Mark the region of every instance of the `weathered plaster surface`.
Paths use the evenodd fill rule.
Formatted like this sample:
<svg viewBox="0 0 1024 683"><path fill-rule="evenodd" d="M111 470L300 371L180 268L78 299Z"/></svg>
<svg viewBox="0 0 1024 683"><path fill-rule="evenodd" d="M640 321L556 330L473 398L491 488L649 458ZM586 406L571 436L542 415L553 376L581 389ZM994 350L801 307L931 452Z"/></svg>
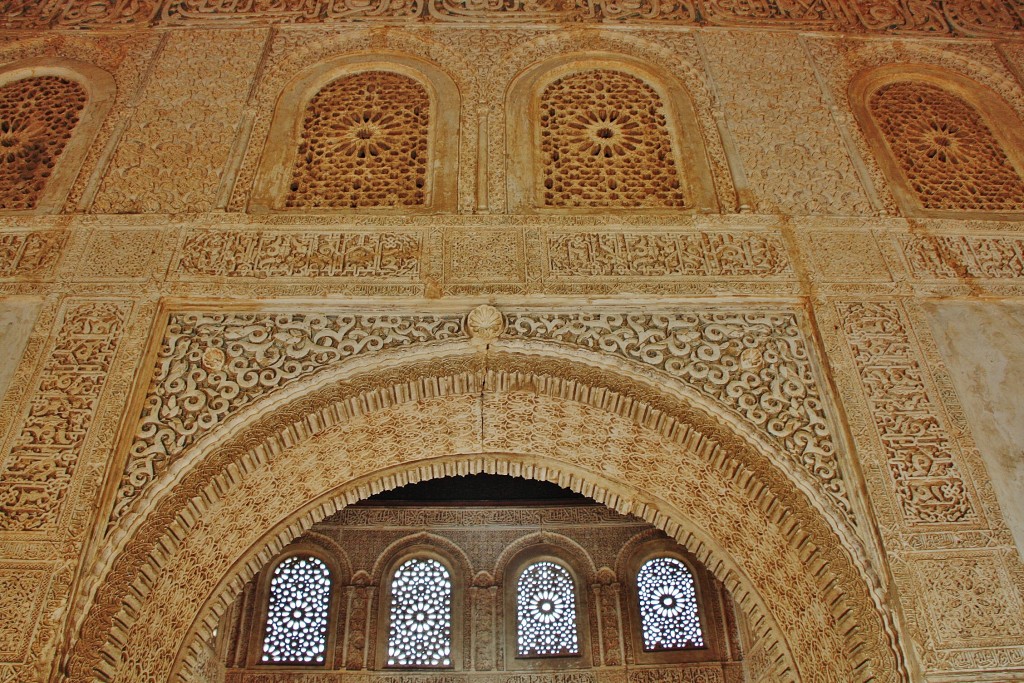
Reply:
<svg viewBox="0 0 1024 683"><path fill-rule="evenodd" d="M972 432L986 464L1002 510L1020 552L1024 556L1024 390L1024 305L1016 302L944 301L924 303L937 345L945 359L959 398L970 421Z"/></svg>

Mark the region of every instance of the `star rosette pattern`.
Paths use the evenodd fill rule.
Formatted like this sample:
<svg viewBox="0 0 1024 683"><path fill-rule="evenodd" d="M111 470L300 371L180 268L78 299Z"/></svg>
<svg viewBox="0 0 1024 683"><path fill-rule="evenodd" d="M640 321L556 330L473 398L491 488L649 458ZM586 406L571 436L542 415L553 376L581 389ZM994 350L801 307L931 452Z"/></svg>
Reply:
<svg viewBox="0 0 1024 683"><path fill-rule="evenodd" d="M270 595L262 655L263 663L290 663L303 664L324 662L331 584L330 572L324 562L313 556L292 556L280 562L275 569L270 586Z"/></svg>
<svg viewBox="0 0 1024 683"><path fill-rule="evenodd" d="M541 656L579 654L579 647L576 620L575 591L572 577L565 568L552 562L542 561L531 565L522 572L517 583L518 656Z"/></svg>
<svg viewBox="0 0 1024 683"><path fill-rule="evenodd" d="M439 562L432 559L410 559L402 564L395 572L391 586L390 623L387 666L443 667L451 665L451 612L452 586L450 572Z"/></svg>
<svg viewBox="0 0 1024 683"><path fill-rule="evenodd" d="M644 647L648 651L687 649L703 647L704 643L698 612L694 580L688 568L680 561L674 558L663 557L652 559L644 563L637 575L637 581Z"/></svg>

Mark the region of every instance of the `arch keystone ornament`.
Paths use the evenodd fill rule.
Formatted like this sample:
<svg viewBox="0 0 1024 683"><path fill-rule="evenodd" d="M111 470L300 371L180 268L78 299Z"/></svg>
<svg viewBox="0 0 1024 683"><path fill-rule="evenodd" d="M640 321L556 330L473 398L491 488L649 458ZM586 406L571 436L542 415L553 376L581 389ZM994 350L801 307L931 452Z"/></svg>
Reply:
<svg viewBox="0 0 1024 683"><path fill-rule="evenodd" d="M693 304L660 311L599 307L587 312L541 311L481 306L463 316L448 312L276 311L186 309L167 311L164 329L154 337L152 379L140 389L140 420L124 445L121 477L110 482L113 511L98 563L84 576L69 632L79 634L63 670L68 681L193 681L203 645L243 586L284 546L330 514L377 492L430 478L485 472L551 481L654 524L679 541L726 586L760 643L768 679L782 681L909 681L884 579L861 536L811 352L798 307L704 306ZM208 348L222 349L224 365L203 363Z"/></svg>
<svg viewBox="0 0 1024 683"><path fill-rule="evenodd" d="M495 307L488 305L482 305L473 309L466 317L466 329L472 339L486 344L494 341L500 337L505 328L505 319L501 312Z"/></svg>

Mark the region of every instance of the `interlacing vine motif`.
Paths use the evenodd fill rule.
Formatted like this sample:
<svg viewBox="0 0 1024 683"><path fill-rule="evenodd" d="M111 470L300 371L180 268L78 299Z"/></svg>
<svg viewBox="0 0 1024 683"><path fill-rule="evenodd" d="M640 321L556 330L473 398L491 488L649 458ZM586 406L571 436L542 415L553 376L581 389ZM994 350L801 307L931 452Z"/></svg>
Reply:
<svg viewBox="0 0 1024 683"><path fill-rule="evenodd" d="M647 314L509 315L509 335L548 340L616 355L654 367L710 397L750 423L764 429L800 467L810 473L839 509L850 515L850 505L806 343L795 315L788 313L693 312L668 314Z"/></svg>
<svg viewBox="0 0 1024 683"><path fill-rule="evenodd" d="M273 573L270 585L270 594L263 647L261 658L263 663L323 663L326 645L331 584L330 572L324 562L313 556L297 556L287 558L278 564Z"/></svg>
<svg viewBox="0 0 1024 683"><path fill-rule="evenodd" d="M291 383L353 356L407 345L468 338L461 315L383 315L291 313L225 313L185 312L170 314L120 486L113 521L123 517L146 486L169 468L198 438L255 401ZM795 466L805 470L841 511L850 515L850 506L808 349L795 314L788 312L685 311L668 314L510 314L502 332L504 336L547 341L623 357L655 369L705 395L774 440Z"/></svg>
<svg viewBox="0 0 1024 683"><path fill-rule="evenodd" d="M312 374L333 363L352 356L415 343L450 339L462 335L460 316L330 315L291 313L171 314L158 355L153 377L120 486L115 518L122 516L142 489L175 461L198 437L247 405L292 381Z"/></svg>
<svg viewBox="0 0 1024 683"><path fill-rule="evenodd" d="M1024 180L981 115L961 98L936 86L914 82L900 82L880 88L870 99L871 110L912 189L925 209L993 211L1004 210L1024 210Z"/></svg>

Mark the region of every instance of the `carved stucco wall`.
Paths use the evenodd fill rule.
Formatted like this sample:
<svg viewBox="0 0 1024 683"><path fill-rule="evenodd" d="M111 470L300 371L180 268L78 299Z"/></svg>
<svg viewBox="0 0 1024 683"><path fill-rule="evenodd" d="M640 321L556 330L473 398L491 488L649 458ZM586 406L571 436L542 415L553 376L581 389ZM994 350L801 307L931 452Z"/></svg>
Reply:
<svg viewBox="0 0 1024 683"><path fill-rule="evenodd" d="M219 670L199 645L244 578L311 521L379 486L461 470L506 468L563 482L648 518L702 555L775 650L752 664L758 680L850 680L870 669L878 680L1024 680L1023 578L1013 375L993 362L1018 357L1016 300L1024 294L1024 242L1018 221L975 213L954 218L905 218L858 117L851 87L867 69L938 70L985 85L1017 118L1024 114L1022 18L1016 3L864 0L789 4L579 2L557 9L514 3L499 11L456 2L293 2L271 10L177 0L93 4L9 2L0 21L0 63L60 69L88 63L110 77L110 108L67 164L77 171L56 214L0 214L0 306L26 312L13 341L3 336L5 392L0 400L0 609L0 681L157 680ZM507 159L521 141L508 137L507 96L517 75L550 58L591 58L666 70L688 97L719 213L508 215ZM348 56L391 54L432 65L452 79L461 100L457 139L446 160L457 176L444 214L387 215L247 211L280 93L309 66ZM487 300L504 312L507 327L486 353L465 328L464 315ZM704 499L685 500L686 483L662 487L680 468L736 503L726 518ZM301 464L311 453L338 471L337 433L352 437L351 461L329 481ZM445 344L451 355L411 377L388 377L389 370L427 361ZM660 479L640 470L636 452L659 452ZM364 460L384 437L394 459ZM282 480L296 483L290 498L272 493ZM588 451L597 424L607 450ZM425 433L437 435L432 452L421 451Z"/></svg>

